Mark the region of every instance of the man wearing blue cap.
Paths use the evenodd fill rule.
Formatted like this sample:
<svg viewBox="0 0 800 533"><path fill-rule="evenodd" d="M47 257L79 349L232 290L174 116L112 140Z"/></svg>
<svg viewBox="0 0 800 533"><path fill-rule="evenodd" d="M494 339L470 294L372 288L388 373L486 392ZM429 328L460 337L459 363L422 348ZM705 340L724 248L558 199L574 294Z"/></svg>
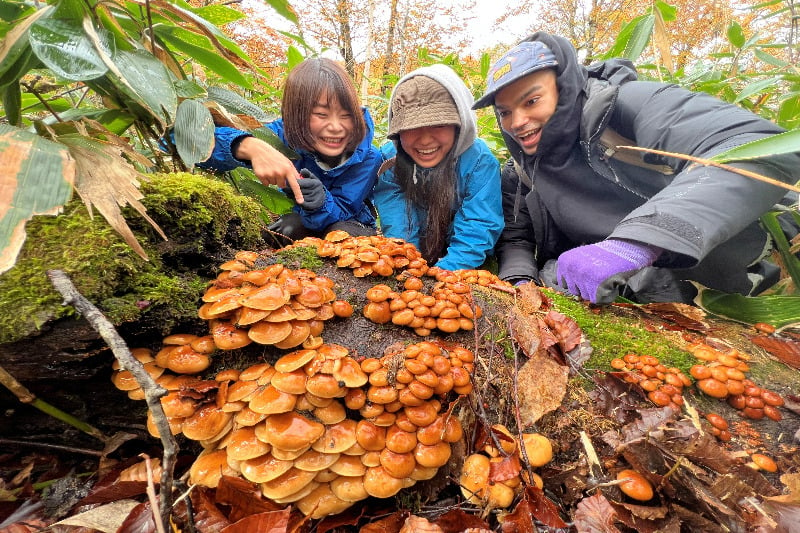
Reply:
<svg viewBox="0 0 800 533"><path fill-rule="evenodd" d="M758 217L784 198L787 190L715 167L698 165L682 159L615 149L619 146L635 146L707 158L730 148L784 131L780 127L745 110L702 93L694 93L674 85L639 80L631 62L617 58L587 67L579 63L574 47L564 38L538 32L507 52L489 71L486 93L474 103L473 110L493 105L512 159L503 169L502 178L505 228L496 248L501 278L517 283L536 279L596 303L610 303L620 294L637 302L670 301L691 302L697 291L689 280L726 292L753 295L776 283L780 270L765 259L771 245L769 235L758 225ZM797 153L734 163L733 166L793 184L800 157Z"/></svg>

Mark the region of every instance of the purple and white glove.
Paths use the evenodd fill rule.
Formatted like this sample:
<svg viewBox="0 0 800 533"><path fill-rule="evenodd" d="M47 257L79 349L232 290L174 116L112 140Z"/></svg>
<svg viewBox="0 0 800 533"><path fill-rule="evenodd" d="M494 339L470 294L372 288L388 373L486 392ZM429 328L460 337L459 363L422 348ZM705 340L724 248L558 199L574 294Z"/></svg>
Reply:
<svg viewBox="0 0 800 533"><path fill-rule="evenodd" d="M614 239L608 239L595 244L582 246L563 252L558 258L556 276L559 284L573 294L596 304L610 303L617 297L619 288L634 274L640 270L653 264L661 253L661 249L653 246Z"/></svg>

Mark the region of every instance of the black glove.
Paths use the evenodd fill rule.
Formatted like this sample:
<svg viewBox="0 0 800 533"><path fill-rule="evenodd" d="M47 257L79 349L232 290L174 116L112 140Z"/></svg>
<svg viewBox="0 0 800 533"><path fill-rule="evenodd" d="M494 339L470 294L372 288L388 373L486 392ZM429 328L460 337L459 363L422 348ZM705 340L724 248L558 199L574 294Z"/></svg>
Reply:
<svg viewBox="0 0 800 533"><path fill-rule="evenodd" d="M302 169L299 174L303 177L298 181L304 200L304 204L299 204L305 211L314 211L320 208L324 205L326 198L326 189L320 180L312 173L306 169Z"/></svg>

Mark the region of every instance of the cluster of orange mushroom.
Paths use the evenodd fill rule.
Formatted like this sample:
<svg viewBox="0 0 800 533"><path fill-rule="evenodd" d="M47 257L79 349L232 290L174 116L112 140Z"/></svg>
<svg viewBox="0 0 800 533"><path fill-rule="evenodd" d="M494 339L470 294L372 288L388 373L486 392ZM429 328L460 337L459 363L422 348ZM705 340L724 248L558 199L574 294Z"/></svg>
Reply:
<svg viewBox="0 0 800 533"><path fill-rule="evenodd" d="M392 276L396 269L402 269L411 275L422 276L428 271L428 265L415 246L402 240L380 236L351 236L346 232L338 230L327 233L324 239L309 237L296 241L291 247L304 246L315 247L318 257L335 258L337 266L343 268L350 268L356 277L365 277L373 274L386 277Z"/></svg>
<svg viewBox="0 0 800 533"><path fill-rule="evenodd" d="M438 282L429 295L425 293L422 279L411 276L405 279L402 292L396 292L385 284L378 284L367 290L366 297L368 301L363 310L364 316L374 322L381 324L389 323L414 329L415 333L421 336L429 336L434 329L449 333L453 333L460 330L473 330L474 320L482 315L482 309L474 303L470 286L462 282Z"/></svg>
<svg viewBox="0 0 800 533"><path fill-rule="evenodd" d="M539 433L526 433L522 435L522 447L518 439L504 425L496 424L491 429L494 438L489 438L479 451L470 455L465 459L459 481L462 494L467 502L487 510L510 507L522 486L523 481L543 489L543 480L536 472L529 472L521 468L521 462L525 461L532 469L543 466L552 460L553 451L550 439Z"/></svg>
<svg viewBox="0 0 800 533"><path fill-rule="evenodd" d="M670 405L679 409L684 403L682 394L684 387L691 386L692 382L678 367L667 367L661 363L659 359L654 356L629 353L622 358L615 358L610 361L611 368L624 372L623 380L630 383L637 383L646 392L649 399L656 405L661 407Z"/></svg>
<svg viewBox="0 0 800 533"><path fill-rule="evenodd" d="M451 457L451 445L464 437L460 421L446 410L448 393L469 394L475 354L458 344L426 341L358 362L344 346L322 343L314 348L304 348L287 353L273 364L260 363L241 370L224 370L210 383L195 376L158 372L157 382L169 391L160 401L172 432L199 442L204 449L190 469L190 482L215 487L222 475L239 476L259 485L263 495L278 504L292 504L312 519L337 513L370 496L387 498L421 480L430 479ZM144 350L135 351L143 364L156 368L155 358ZM151 413L146 426L152 435L159 436ZM122 383L123 371L116 369L114 383Z"/></svg>
<svg viewBox="0 0 800 533"><path fill-rule="evenodd" d="M752 419L761 419L765 417L778 421L783 419L778 407L784 404L783 398L776 392L760 387L745 376L750 369L748 364L749 356L733 348L723 351L702 343L698 343L689 347L690 352L705 363L691 366L690 373L697 381L697 387L706 394L714 398L725 399L730 406L739 411L741 416Z"/></svg>
<svg viewBox="0 0 800 533"><path fill-rule="evenodd" d="M236 254L234 259L223 264L221 273L202 296L203 303L198 312L199 317L209 321L210 331L218 348L226 350L240 348L252 342L287 349L297 347L310 337L319 337L326 321L338 314L353 312L350 304L342 300L336 300L333 281L308 269L290 269L279 263L259 268L255 267L259 256L256 252L244 251Z"/></svg>

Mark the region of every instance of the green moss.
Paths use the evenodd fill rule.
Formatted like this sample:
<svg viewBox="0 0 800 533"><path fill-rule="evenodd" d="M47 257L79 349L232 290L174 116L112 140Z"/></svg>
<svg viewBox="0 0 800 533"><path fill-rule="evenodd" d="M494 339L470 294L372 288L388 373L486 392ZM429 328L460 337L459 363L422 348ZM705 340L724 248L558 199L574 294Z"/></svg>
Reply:
<svg viewBox="0 0 800 533"><path fill-rule="evenodd" d="M275 254L279 262L293 269L303 268L315 270L323 266L323 261L317 254L314 248L309 246L299 246L280 250Z"/></svg>
<svg viewBox="0 0 800 533"><path fill-rule="evenodd" d="M686 372L697 361L691 354L676 346L669 336L662 332L649 331L638 316L621 314L613 307L589 308L585 303L578 301L574 298L548 289L543 289L544 294L552 298L555 310L575 320L590 342L593 350L590 360L585 363L584 367L605 370L610 370L610 360L631 353L656 356L666 367L677 367Z"/></svg>
<svg viewBox="0 0 800 533"><path fill-rule="evenodd" d="M260 208L254 201L239 195L228 185L213 179L189 174L150 175L140 189L146 196L142 201L151 216L167 234L170 240L164 241L147 222L132 210L126 210L124 216L151 260L145 261L136 254L100 215L90 216L82 202L76 198L65 206L64 213L58 216L36 216L26 225L27 237L15 266L0 276L0 343L12 342L37 333L47 322L73 316L75 312L71 306L62 306L62 299L49 282L45 271L52 269L62 270L68 275L80 293L97 306L112 323L118 324L139 319L143 313L159 313L165 317L164 329L183 318L196 316L197 301L220 258L229 259L232 250L263 246L261 235Z"/></svg>

